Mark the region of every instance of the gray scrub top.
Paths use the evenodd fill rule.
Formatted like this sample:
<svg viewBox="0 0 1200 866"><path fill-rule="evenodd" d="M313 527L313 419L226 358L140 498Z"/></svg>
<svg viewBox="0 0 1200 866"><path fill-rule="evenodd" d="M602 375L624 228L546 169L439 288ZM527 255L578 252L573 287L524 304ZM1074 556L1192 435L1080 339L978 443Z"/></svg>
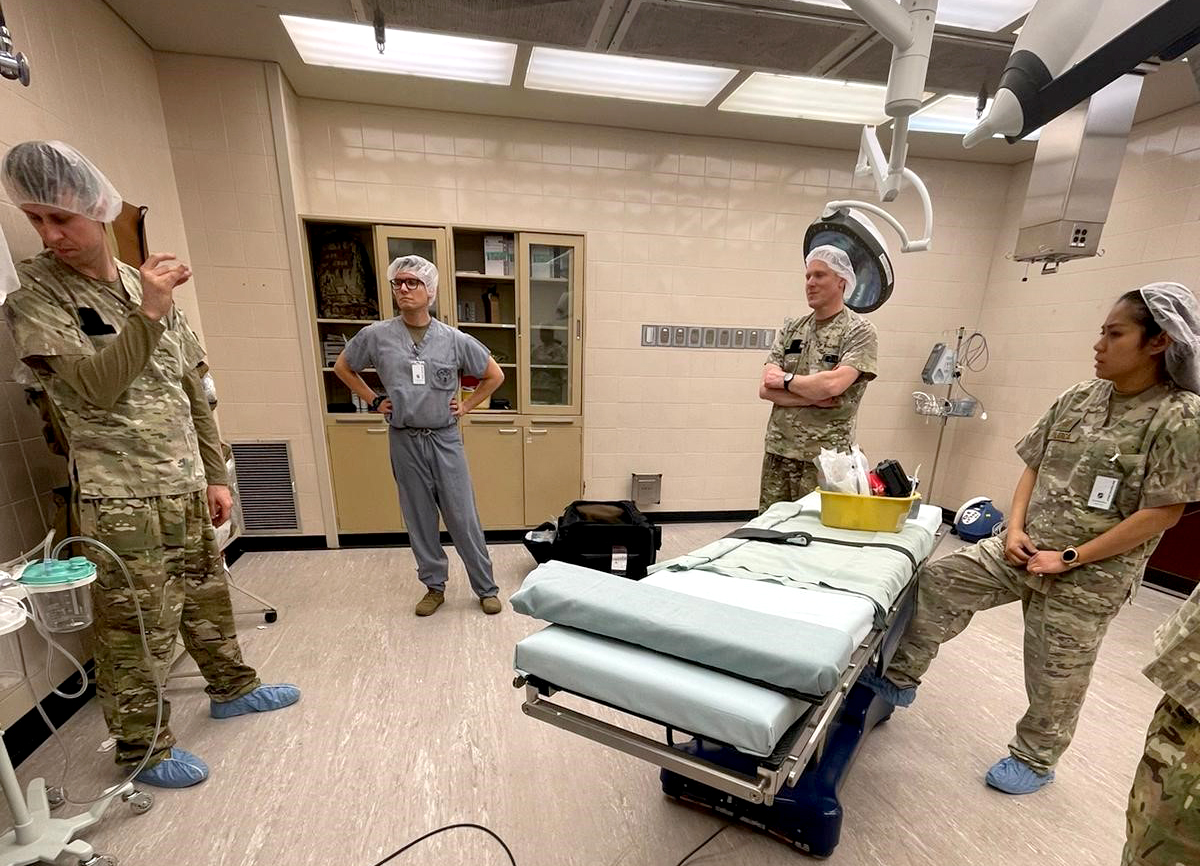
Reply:
<svg viewBox="0 0 1200 866"><path fill-rule="evenodd" d="M401 316L364 327L347 344L343 354L354 371L374 366L393 405L390 423L392 427L441 429L456 423L449 408L450 398L459 385L459 372L482 378L491 356L487 348L476 339L434 318L420 344L414 344ZM413 365L418 362L424 363L424 384L414 383Z"/></svg>

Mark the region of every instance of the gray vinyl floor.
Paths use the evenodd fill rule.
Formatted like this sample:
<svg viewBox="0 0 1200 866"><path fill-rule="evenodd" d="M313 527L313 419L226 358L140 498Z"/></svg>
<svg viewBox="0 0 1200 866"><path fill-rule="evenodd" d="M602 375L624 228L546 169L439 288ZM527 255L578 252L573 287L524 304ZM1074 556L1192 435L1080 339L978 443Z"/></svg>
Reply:
<svg viewBox="0 0 1200 866"><path fill-rule="evenodd" d="M292 681L305 691L300 704L276 713L219 721L209 718L201 680L176 680L171 683L172 723L181 745L209 761L213 777L189 791L157 792L153 810L137 817L119 803L84 837L126 866L370 866L426 831L451 822L485 823L507 840L520 866L672 866L722 823L713 816L664 799L653 767L523 716L512 682L512 644L539 625L510 611L490 618L481 613L455 557L447 603L433 618L417 619L411 611L421 592L406 548L246 554L234 566L235 579L279 605L279 622L266 627L254 614L240 618L245 653L267 682ZM898 713L869 738L841 793L846 815L840 847L829 861L837 866L1095 866L1117 864L1123 837L1123 806L1157 693L1138 673L1150 653L1152 632L1179 601L1145 589L1110 628L1075 742L1058 769L1058 781L1033 797L1010 798L985 788L981 775L1004 752L1013 724L1023 710L1019 609L1015 604L980 615L964 635L945 647L913 708ZM79 798L116 780L109 756L96 751L106 735L94 703L65 725L74 763L68 787ZM398 866L487 866L509 862L496 842L476 830L456 830L435 837L391 861ZM803 855L743 828L729 828L688 863L769 866L804 863ZM491 548L503 598L517 588L533 563L519 544ZM675 556L724 534L729 524L665 526L663 557ZM50 741L17 770L23 782L38 775L61 779L63 753Z"/></svg>

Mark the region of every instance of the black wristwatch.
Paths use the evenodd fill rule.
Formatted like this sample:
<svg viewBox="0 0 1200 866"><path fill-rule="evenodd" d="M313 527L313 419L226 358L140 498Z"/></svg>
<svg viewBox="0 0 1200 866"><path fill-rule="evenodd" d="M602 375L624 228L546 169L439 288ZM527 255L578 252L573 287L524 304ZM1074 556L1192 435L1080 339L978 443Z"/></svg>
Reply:
<svg viewBox="0 0 1200 866"><path fill-rule="evenodd" d="M388 399L387 394L377 396L370 402L370 410L373 412L377 411L382 402Z"/></svg>
<svg viewBox="0 0 1200 866"><path fill-rule="evenodd" d="M790 383L795 377L795 373L789 372L784 374L783 381L783 389L786 391L790 391L789 387Z"/></svg>
<svg viewBox="0 0 1200 866"><path fill-rule="evenodd" d="M1079 554L1076 548L1071 546L1063 550L1061 554L1061 558L1064 563L1069 565L1073 565L1077 563L1079 558Z"/></svg>

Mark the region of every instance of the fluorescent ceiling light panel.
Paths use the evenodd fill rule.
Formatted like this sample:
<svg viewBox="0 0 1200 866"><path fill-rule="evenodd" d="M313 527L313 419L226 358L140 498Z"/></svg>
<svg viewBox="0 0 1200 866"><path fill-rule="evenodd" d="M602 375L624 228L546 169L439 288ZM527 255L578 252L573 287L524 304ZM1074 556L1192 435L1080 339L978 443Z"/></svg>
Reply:
<svg viewBox="0 0 1200 866"><path fill-rule="evenodd" d="M721 104L720 110L858 124L881 124L888 119L884 109L886 86L840 80L755 72Z"/></svg>
<svg viewBox="0 0 1200 866"><path fill-rule="evenodd" d="M1028 13L1035 4L1032 0L939 0L935 21L942 25L995 33ZM840 0L801 0L808 4L847 9L846 4Z"/></svg>
<svg viewBox="0 0 1200 866"><path fill-rule="evenodd" d="M737 70L608 54L574 51L541 47L533 47L524 84L526 88L641 101L696 106L708 105L736 74Z"/></svg>
<svg viewBox="0 0 1200 866"><path fill-rule="evenodd" d="M279 15L304 63L312 65L500 85L510 85L517 48L514 44L415 31L387 28L384 54L378 52L373 28L368 25L288 15Z"/></svg>
<svg viewBox="0 0 1200 866"><path fill-rule="evenodd" d="M957 95L947 95L938 99L916 112L910 119L909 130L916 131L964 135L977 125L978 120L976 116L977 98ZM987 108L991 106L990 98L987 102Z"/></svg>
<svg viewBox="0 0 1200 866"><path fill-rule="evenodd" d="M909 128L914 131L964 135L976 126L978 122L976 114L977 98L963 95L946 95L934 101L910 117ZM1041 130L1035 130L1023 140L1037 140ZM985 112L990 109L993 100L989 99L986 104ZM996 138L1004 137L996 134Z"/></svg>

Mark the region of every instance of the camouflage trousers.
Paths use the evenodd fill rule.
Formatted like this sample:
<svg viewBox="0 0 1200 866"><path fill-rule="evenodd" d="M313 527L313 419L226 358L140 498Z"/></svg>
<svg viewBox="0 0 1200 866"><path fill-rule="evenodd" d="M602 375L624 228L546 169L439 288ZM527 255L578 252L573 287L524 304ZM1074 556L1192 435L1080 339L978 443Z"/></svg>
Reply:
<svg viewBox="0 0 1200 866"><path fill-rule="evenodd" d="M1127 839L1120 866L1191 866L1200 862L1200 722L1169 696L1163 696L1149 727L1144 754L1135 774L1127 812Z"/></svg>
<svg viewBox="0 0 1200 866"><path fill-rule="evenodd" d="M1010 753L1042 774L1054 767L1073 737L1099 648L1108 625L1128 597L1134 576L1120 576L1088 564L1051 578L1036 578L1004 561L1002 538L989 538L928 565L919 576L916 611L885 675L900 687L916 687L943 644L964 630L976 612L1020 600L1024 619L1024 674L1028 706L1009 745Z"/></svg>
<svg viewBox="0 0 1200 866"><path fill-rule="evenodd" d="M768 452L764 455L761 480L759 513L766 511L771 505L781 501L796 501L816 489L818 485L816 465L812 460L802 460L785 457Z"/></svg>
<svg viewBox="0 0 1200 866"><path fill-rule="evenodd" d="M152 742L157 706L156 680L164 682L172 660L176 636L182 633L184 645L208 683L206 691L214 700L227 702L258 687L257 673L243 661L235 629L228 587L204 491L188 494L139 499L84 500L80 504L81 533L111 547L123 560L135 588L154 665L148 666L131 589L119 567L97 548L84 550L97 565L98 574L93 589L97 693L110 734L117 742L115 758L120 765L137 765L149 747L154 750L151 765L165 755L175 741L169 727L170 702L163 700L162 728L156 741Z"/></svg>

